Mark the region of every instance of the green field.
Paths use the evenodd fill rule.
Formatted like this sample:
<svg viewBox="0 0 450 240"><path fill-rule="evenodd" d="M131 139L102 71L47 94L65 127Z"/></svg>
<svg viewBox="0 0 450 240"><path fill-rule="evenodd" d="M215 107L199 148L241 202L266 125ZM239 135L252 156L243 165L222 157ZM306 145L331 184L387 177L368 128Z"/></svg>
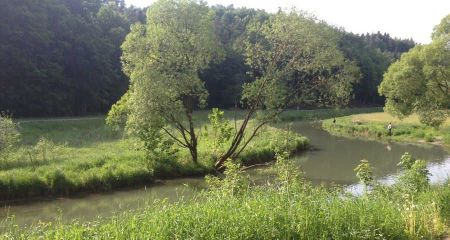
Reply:
<svg viewBox="0 0 450 240"><path fill-rule="evenodd" d="M422 144L423 143L430 143L442 145L446 147L450 147L450 118L446 121L437 129L420 123L417 116L413 115L407 118L400 120L385 113L381 112L377 113L359 114L337 118L336 119L336 123L333 123L333 119L324 120L322 125L324 129L334 134L338 135L360 137L386 141L389 140ZM388 136L387 125L392 122L393 129L392 132L392 136Z"/></svg>

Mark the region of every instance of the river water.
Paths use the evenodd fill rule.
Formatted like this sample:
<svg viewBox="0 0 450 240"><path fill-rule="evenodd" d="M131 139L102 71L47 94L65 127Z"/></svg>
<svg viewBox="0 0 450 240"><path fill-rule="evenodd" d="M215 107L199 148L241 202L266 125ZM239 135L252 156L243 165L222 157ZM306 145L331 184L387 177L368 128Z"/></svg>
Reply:
<svg viewBox="0 0 450 240"><path fill-rule="evenodd" d="M383 143L360 139L355 139L333 136L317 127L313 127L310 123L296 122L290 125L284 124L280 126L300 133L310 139L313 150L299 154L292 159L303 171L307 179L316 184L324 183L328 184L332 183L348 185L352 191L359 192L359 186L353 170L362 158L369 160L373 167L376 176L383 181L390 182L398 172L397 164L404 153L408 152L417 158L427 160L432 182L441 182L450 177L450 155L442 147L429 145L423 146L394 143ZM204 188L204 181L200 179L178 179L165 181L151 186L130 190L118 190L113 192L66 198L62 198L28 202L14 205L4 205L0 210L0 219L5 219L10 215L14 215L15 223L21 225L28 225L34 222L43 221L53 221L58 218L65 222L69 222L74 220L83 221L95 220L98 216L105 217L128 210L143 208L156 200L165 199L170 202L192 197L198 190ZM247 172L255 178L263 179L267 176L254 169ZM6 227L5 221L1 221L0 227Z"/></svg>

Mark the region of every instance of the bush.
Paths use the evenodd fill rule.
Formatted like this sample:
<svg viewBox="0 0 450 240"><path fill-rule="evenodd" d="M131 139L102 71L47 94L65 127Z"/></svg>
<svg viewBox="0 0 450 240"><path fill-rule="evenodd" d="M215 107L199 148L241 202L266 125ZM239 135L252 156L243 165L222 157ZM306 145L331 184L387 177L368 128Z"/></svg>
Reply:
<svg viewBox="0 0 450 240"><path fill-rule="evenodd" d="M20 135L16 129L16 125L11 118L11 117L3 113L0 113L0 160L4 161L8 159L12 150L15 146L20 140Z"/></svg>

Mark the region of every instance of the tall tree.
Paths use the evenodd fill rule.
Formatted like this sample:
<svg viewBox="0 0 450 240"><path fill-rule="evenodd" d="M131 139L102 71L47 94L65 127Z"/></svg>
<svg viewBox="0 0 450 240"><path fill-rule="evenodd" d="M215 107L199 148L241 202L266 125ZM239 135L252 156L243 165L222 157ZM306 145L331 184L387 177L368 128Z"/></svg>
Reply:
<svg viewBox="0 0 450 240"><path fill-rule="evenodd" d="M384 77L384 79L379 88L379 92L386 97L386 101L385 110L388 112L401 118L409 115L413 113L418 113L422 123L434 126L439 126L446 118L450 113L450 32L448 26L449 14L434 30L432 44L417 46L406 53L402 55L401 59L390 66Z"/></svg>
<svg viewBox="0 0 450 240"><path fill-rule="evenodd" d="M122 46L123 52L122 60L124 72L130 77L130 89L124 101L129 107L127 127L144 141L149 150L154 149L159 142L154 140L167 137L179 145L189 149L193 161L197 163L198 155L197 151L198 139L194 126L193 111L205 106L208 93L204 87L204 83L199 77L199 73L213 61L221 57L221 49L214 31L214 12L209 9L205 3L192 0L159 0L151 6L147 12L147 23L133 25L131 32ZM114 110L109 115L115 115Z"/></svg>
<svg viewBox="0 0 450 240"><path fill-rule="evenodd" d="M286 107L295 102L300 103L307 103L322 106L338 105L347 103L351 95L352 84L358 79L359 72L355 64L345 59L343 53L337 49L338 37L325 23L316 23L316 19L310 18L296 12L291 12L279 12L262 23L257 21L248 28L245 50L246 60L251 69L255 79L253 82L244 84L242 99L247 109L247 113L240 125L236 130L227 150L214 164L217 169L222 168L227 160L236 158L253 139L263 126L274 120ZM248 129L249 123L253 118L256 122L253 128Z"/></svg>
<svg viewBox="0 0 450 240"><path fill-rule="evenodd" d="M16 116L75 115L104 112L123 94L128 84L126 76L121 72L120 59L121 52L120 46L129 29L131 22L139 18L138 10L124 8L122 0L113 1L97 0L25 0L21 1L0 1L0 110L8 110Z"/></svg>

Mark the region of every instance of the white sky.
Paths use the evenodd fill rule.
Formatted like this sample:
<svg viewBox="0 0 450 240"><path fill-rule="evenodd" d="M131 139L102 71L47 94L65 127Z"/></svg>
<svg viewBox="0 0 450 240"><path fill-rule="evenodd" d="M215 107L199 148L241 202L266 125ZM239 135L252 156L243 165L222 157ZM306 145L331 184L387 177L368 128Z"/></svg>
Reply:
<svg viewBox="0 0 450 240"><path fill-rule="evenodd" d="M236 7L244 7L260 9L264 9L269 12L276 12L280 6L282 9L294 7L298 9L305 10L315 15L320 19L324 20L333 25L343 27L348 31L356 33L377 32L377 31L389 33L392 37L411 38L420 43L428 43L432 40L430 36L434 26L438 24L443 17L450 13L450 0L208 0L209 5L213 5L220 4L226 6L233 4ZM149 6L155 0L126 0L126 4L141 7Z"/></svg>

